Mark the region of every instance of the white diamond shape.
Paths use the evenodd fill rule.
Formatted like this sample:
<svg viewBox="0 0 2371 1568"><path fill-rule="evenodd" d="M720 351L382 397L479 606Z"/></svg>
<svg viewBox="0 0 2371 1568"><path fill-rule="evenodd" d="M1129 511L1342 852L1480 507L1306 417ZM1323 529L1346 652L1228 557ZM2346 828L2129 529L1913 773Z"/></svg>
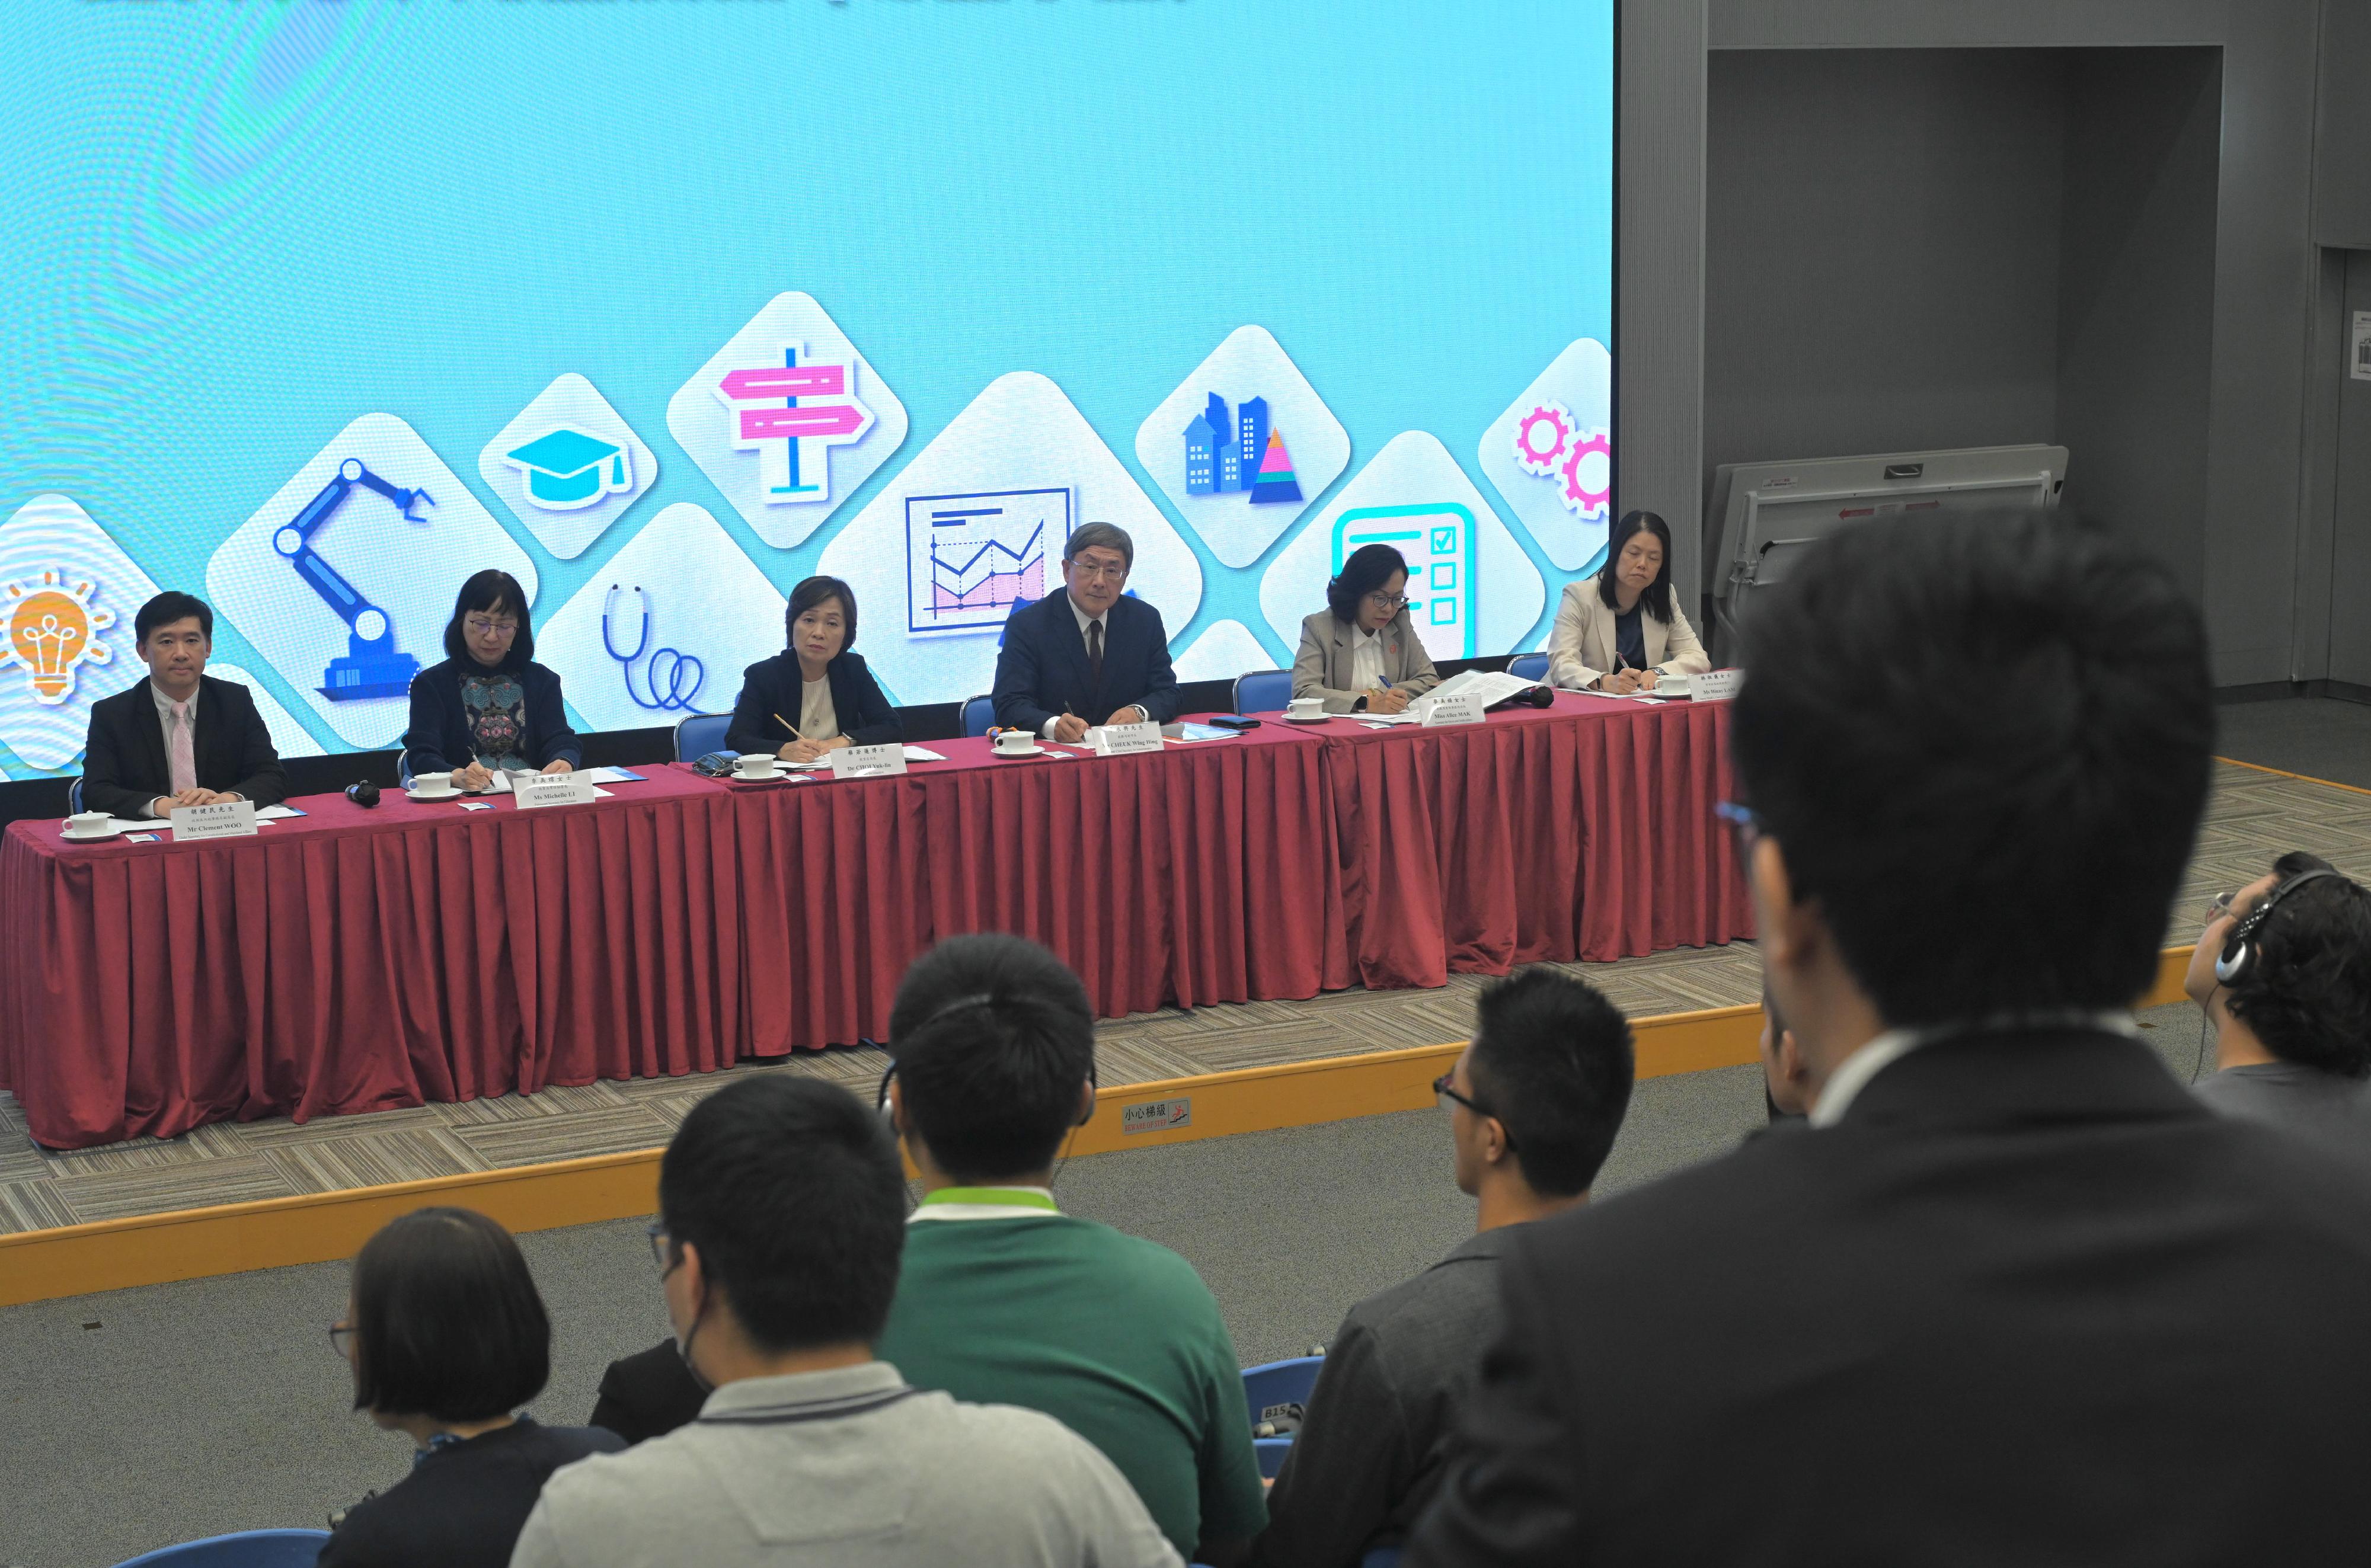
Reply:
<svg viewBox="0 0 2371 1568"><path fill-rule="evenodd" d="M1223 564L1238 568L1252 564L1347 467L1351 449L1347 433L1277 340L1262 326L1244 326L1232 332L1142 423L1136 437L1139 463ZM1239 432L1241 404L1252 398L1266 400L1269 429L1281 433L1301 498L1299 502L1252 503L1247 491L1194 494L1187 486L1186 432L1214 394L1226 405L1232 428Z"/></svg>
<svg viewBox="0 0 2371 1568"><path fill-rule="evenodd" d="M1435 661L1505 653L1533 627L1545 603L1545 586L1530 559L1437 438L1425 432L1405 432L1393 438L1333 499L1313 523L1277 556L1260 582L1261 612L1281 639L1297 650L1303 617L1325 607L1323 594L1311 590L1327 581L1350 551L1370 541L1391 542L1411 564L1406 591L1418 636Z"/></svg>
<svg viewBox="0 0 2371 1568"><path fill-rule="evenodd" d="M1232 681L1245 673L1276 668L1274 659L1249 628L1233 619L1221 619L1211 624L1192 644L1174 657L1174 667L1177 680L1182 683L1214 680Z"/></svg>
<svg viewBox="0 0 2371 1568"><path fill-rule="evenodd" d="M81 755L87 743L90 708L96 701L131 687L148 673L134 651L133 620L140 606L159 590L82 507L61 493L35 495L0 527L0 584L38 582L44 571L59 571L69 590L85 582L94 584L88 604L113 616L110 626L92 631L94 644L108 649L108 663L80 661L73 667L73 686L61 703L37 701L29 668L15 663L0 667L0 737L25 765L44 771L61 770ZM6 630L7 601L0 596L0 631Z"/></svg>
<svg viewBox="0 0 2371 1568"><path fill-rule="evenodd" d="M862 652L896 699L907 703L961 700L990 689L1005 605L988 624L933 633L931 605L918 602L908 557L909 498L1000 497L1045 502L1050 516L1067 514L1070 527L1091 521L1112 522L1130 533L1136 553L1128 590L1159 609L1168 628L1188 625L1201 600L1202 572L1191 548L1054 382L1035 372L1001 375L984 390L826 546L816 571L847 579L863 605ZM1046 592L1059 592L1060 539L1043 540L1042 582ZM930 507L912 512L927 528Z"/></svg>
<svg viewBox="0 0 2371 1568"><path fill-rule="evenodd" d="M408 721L408 700L403 695L333 702L321 690L328 666L349 651L347 624L273 547L273 535L295 519L350 458L397 488L426 490L434 503L416 508L424 523L406 523L386 498L357 484L311 539L322 560L389 619L396 650L426 668L444 659L443 638L461 582L478 571L494 567L513 573L532 601L538 582L531 559L406 422L388 413L369 413L356 420L304 466L214 553L207 567L207 585L215 607L237 621L249 644L349 746L375 750L394 744Z"/></svg>
<svg viewBox="0 0 2371 1568"><path fill-rule="evenodd" d="M561 674L566 703L596 732L673 724L689 711L730 711L746 665L782 651L786 599L704 507L679 502L662 510L538 629L538 658Z"/></svg>
<svg viewBox="0 0 2371 1568"><path fill-rule="evenodd" d="M480 454L480 475L510 512L558 559L570 559L583 554L616 519L635 504L655 481L658 468L654 454L587 378L574 373L565 373L538 395ZM627 485L621 490L602 489L592 502L566 508L538 504L528 489L528 472L507 455L551 432L563 429L580 432L624 449Z"/></svg>
<svg viewBox="0 0 2371 1568"><path fill-rule="evenodd" d="M669 399L667 421L674 437L759 537L771 547L786 550L801 544L899 447L908 429L904 405L819 304L804 293L791 291L775 296ZM740 444L736 412L718 397L718 388L730 372L783 363L784 350L795 345L800 363L844 363L856 370L850 393L873 418L860 438L815 452L803 480L815 483L814 462L824 465L824 493L802 502L769 499L763 478L766 455Z"/></svg>
<svg viewBox="0 0 2371 1568"><path fill-rule="evenodd" d="M1577 573L1590 567L1603 549L1609 533L1610 500L1601 514L1587 520L1567 506L1562 497L1566 480L1556 471L1539 477L1525 471L1516 456L1515 441L1519 424L1533 408L1554 402L1568 412L1574 437L1611 429L1611 357L1603 345L1585 337L1569 344L1484 432L1476 454L1481 467L1522 525L1558 571ZM1610 471L1610 451L1604 462Z"/></svg>

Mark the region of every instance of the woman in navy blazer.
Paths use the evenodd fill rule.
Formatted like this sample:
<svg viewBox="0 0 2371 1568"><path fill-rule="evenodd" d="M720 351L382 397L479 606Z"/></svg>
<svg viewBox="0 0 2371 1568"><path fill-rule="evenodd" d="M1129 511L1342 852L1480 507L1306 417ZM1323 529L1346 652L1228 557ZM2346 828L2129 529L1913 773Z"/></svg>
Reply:
<svg viewBox="0 0 2371 1568"><path fill-rule="evenodd" d="M417 674L411 684L410 724L403 737L403 777L406 787L420 772L451 772L457 789L484 789L494 769L570 772L582 763L582 744L567 722L559 674L532 660L534 642L526 594L514 577L499 569L480 571L464 582L444 638L448 659Z"/></svg>
<svg viewBox="0 0 2371 1568"><path fill-rule="evenodd" d="M901 724L862 658L851 651L857 630L857 609L852 589L839 578L815 575L793 589L785 610L786 647L784 652L748 666L726 736L726 746L739 753L773 754L788 761L808 762L841 747L892 743L902 739Z"/></svg>

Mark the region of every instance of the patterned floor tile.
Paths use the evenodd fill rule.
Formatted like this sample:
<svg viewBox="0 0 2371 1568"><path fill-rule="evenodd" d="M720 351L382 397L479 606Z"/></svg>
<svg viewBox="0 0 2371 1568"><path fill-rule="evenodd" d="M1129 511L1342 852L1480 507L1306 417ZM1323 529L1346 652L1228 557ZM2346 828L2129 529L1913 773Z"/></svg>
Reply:
<svg viewBox="0 0 2371 1568"><path fill-rule="evenodd" d="M440 1125L402 1131L360 1133L332 1141L283 1144L266 1150L262 1156L297 1192L330 1192L430 1179L488 1170L491 1163L449 1129Z"/></svg>
<svg viewBox="0 0 2371 1568"><path fill-rule="evenodd" d="M75 1216L55 1191L54 1184L46 1178L33 1181L0 1182L0 1233L54 1228L77 1223Z"/></svg>
<svg viewBox="0 0 2371 1568"><path fill-rule="evenodd" d="M453 1135L492 1167L503 1168L663 1147L672 1133L672 1125L653 1113L647 1104L584 1111L577 1113L455 1128Z"/></svg>
<svg viewBox="0 0 2371 1568"><path fill-rule="evenodd" d="M234 1124L215 1123L202 1125L173 1139L142 1138L72 1151L44 1151L43 1157L54 1180L107 1172L125 1172L208 1166L248 1155Z"/></svg>
<svg viewBox="0 0 2371 1568"><path fill-rule="evenodd" d="M283 1116L237 1125L237 1141L249 1152L266 1152L273 1149L337 1141L350 1137L442 1128L448 1124L439 1107L423 1105L343 1116L316 1117L301 1124Z"/></svg>
<svg viewBox="0 0 2371 1568"><path fill-rule="evenodd" d="M551 1085L533 1094L510 1094L431 1107L446 1125L463 1129L542 1121L620 1109L629 1103L613 1083L598 1082L582 1086Z"/></svg>
<svg viewBox="0 0 2371 1568"><path fill-rule="evenodd" d="M55 1178L49 1184L78 1222L87 1222L292 1195L296 1191L263 1156L245 1156L194 1164L109 1170Z"/></svg>

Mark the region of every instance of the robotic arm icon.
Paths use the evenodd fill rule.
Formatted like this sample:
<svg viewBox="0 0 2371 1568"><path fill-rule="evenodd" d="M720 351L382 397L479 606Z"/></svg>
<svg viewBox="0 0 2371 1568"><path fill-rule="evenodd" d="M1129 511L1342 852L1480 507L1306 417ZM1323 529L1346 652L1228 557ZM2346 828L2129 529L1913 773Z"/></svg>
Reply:
<svg viewBox="0 0 2371 1568"><path fill-rule="evenodd" d="M418 502L434 503L424 490L397 488L372 473L358 460L345 459L330 479L291 522L274 532L273 548L349 627L349 653L332 660L325 672L322 694L334 702L404 695L421 665L414 656L396 651L392 626L386 613L372 604L313 549L311 539L359 484L389 499L407 523L426 523L411 510Z"/></svg>

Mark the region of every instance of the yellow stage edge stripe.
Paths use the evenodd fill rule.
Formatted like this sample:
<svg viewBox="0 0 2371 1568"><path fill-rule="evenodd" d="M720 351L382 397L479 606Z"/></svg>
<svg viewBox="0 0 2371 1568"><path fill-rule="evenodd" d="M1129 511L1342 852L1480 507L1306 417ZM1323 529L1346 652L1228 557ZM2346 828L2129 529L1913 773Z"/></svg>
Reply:
<svg viewBox="0 0 2371 1568"><path fill-rule="evenodd" d="M2237 759L2218 755L2215 760L2273 776L2312 783L2359 794L2371 794L2371 790L2314 776L2304 775Z"/></svg>
<svg viewBox="0 0 2371 1568"><path fill-rule="evenodd" d="M0 1306L350 1257L368 1236L395 1216L431 1205L456 1204L480 1210L520 1232L651 1215L654 1211L660 1150L655 1148L380 1186L166 1213L0 1236ZM1313 1124L1423 1108L1432 1103L1431 1081L1448 1069L1464 1045L1460 1042L1103 1089L1094 1116L1073 1138L1070 1154L1086 1155ZM1633 1020L1640 1078L1749 1064L1757 1060L1761 1009L1748 1005ZM2190 948L2167 949L2145 1008L2178 1001Z"/></svg>

